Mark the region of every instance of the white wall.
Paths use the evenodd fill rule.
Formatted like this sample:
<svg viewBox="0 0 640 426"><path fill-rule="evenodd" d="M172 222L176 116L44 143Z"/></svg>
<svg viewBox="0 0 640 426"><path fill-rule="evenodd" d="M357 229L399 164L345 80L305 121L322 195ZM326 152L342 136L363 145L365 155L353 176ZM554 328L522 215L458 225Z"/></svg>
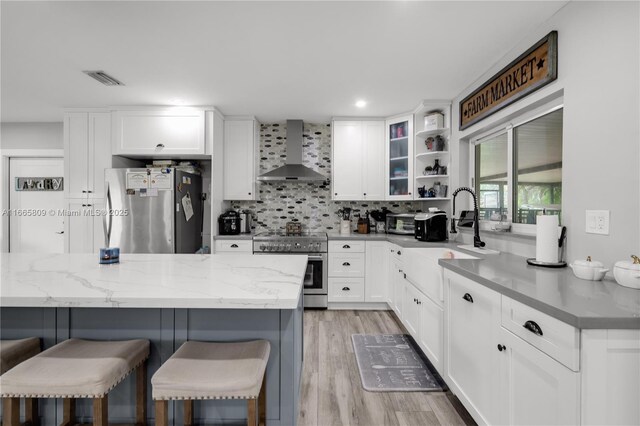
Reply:
<svg viewBox="0 0 640 426"><path fill-rule="evenodd" d="M63 149L63 122L46 122L38 123L34 122L28 123L0 123L0 149Z"/></svg>
<svg viewBox="0 0 640 426"><path fill-rule="evenodd" d="M563 161L563 222L568 228L567 259L585 258L589 255L611 266L614 262L640 252L640 27L639 18L640 6L639 2L571 2L533 33L528 35L514 46L513 50L454 100L453 117L454 129L459 126L459 102L467 95L552 30L558 30L558 80L485 120L463 131L453 130L452 140L463 140L460 149L464 149L469 138L555 97L564 96ZM587 209L611 210L610 236L585 234L585 213ZM460 185L469 184L468 165L461 164Z"/></svg>

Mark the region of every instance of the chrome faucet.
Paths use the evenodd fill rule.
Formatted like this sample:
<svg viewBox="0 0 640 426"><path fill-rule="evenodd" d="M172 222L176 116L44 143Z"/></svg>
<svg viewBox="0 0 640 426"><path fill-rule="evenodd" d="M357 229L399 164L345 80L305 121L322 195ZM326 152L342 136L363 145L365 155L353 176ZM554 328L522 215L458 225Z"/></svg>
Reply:
<svg viewBox="0 0 640 426"><path fill-rule="evenodd" d="M485 246L485 243L480 239L479 232L479 212L477 198L475 192L471 188L467 187L460 187L455 190L452 195L453 201L453 207L451 223L451 228L450 233L457 233L455 225L455 203L456 197L458 193L464 191L468 192L472 195L474 204L474 247L481 248Z"/></svg>

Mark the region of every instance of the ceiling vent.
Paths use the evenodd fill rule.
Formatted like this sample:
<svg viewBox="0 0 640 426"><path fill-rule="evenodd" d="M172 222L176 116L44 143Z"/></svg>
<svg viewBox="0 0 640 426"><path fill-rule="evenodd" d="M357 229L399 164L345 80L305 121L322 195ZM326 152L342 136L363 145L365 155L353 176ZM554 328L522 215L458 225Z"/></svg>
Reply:
<svg viewBox="0 0 640 426"><path fill-rule="evenodd" d="M84 71L82 72L93 78L99 82L107 86L124 86L124 83L123 83L107 74L103 71Z"/></svg>

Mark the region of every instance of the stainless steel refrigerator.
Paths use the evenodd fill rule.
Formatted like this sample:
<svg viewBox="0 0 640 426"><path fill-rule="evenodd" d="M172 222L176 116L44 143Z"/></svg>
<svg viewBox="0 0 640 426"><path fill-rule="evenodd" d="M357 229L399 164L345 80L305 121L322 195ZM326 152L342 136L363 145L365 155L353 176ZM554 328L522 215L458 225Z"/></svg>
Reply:
<svg viewBox="0 0 640 426"><path fill-rule="evenodd" d="M202 245L202 180L200 175L189 173L173 168L156 169L134 168L125 169L106 169L105 174L105 202L106 214L103 221L106 247L119 247L122 253L195 253Z"/></svg>

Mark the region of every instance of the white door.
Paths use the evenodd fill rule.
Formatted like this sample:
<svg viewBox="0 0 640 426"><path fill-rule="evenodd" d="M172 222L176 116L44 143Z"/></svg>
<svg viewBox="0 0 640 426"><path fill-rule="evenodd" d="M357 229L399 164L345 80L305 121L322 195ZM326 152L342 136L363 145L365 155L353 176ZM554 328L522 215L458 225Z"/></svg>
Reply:
<svg viewBox="0 0 640 426"><path fill-rule="evenodd" d="M501 370L500 377L500 423L512 425L568 425L580 423L579 397L580 393L580 373L574 372L502 327L499 352Z"/></svg>
<svg viewBox="0 0 640 426"><path fill-rule="evenodd" d="M40 191L16 191L16 178L62 178L64 174L63 158L11 158L9 162L9 170L10 178L8 183L10 192L9 207L12 211L9 221L9 252L64 253L64 217L57 214L59 210L64 210L64 194L63 190L53 191L46 190ZM53 215L50 210L54 210Z"/></svg>
<svg viewBox="0 0 640 426"><path fill-rule="evenodd" d="M366 246L365 275L365 302L383 302L387 301L388 273L388 246L386 242L382 241L367 241Z"/></svg>
<svg viewBox="0 0 640 426"><path fill-rule="evenodd" d="M363 188L365 200L385 200L385 176L384 174L386 158L385 121L364 121L362 124L362 143L365 154L365 158L363 164Z"/></svg>
<svg viewBox="0 0 640 426"><path fill-rule="evenodd" d="M362 127L361 122L341 121L337 121L333 123L332 170L332 181L333 195L332 199L337 200L364 200L364 195L362 180L362 165L363 161L362 140Z"/></svg>
<svg viewBox="0 0 640 426"><path fill-rule="evenodd" d="M255 158L256 149L255 130L255 124L254 120L226 120L224 124L224 173L223 186L224 200L252 200L256 199L255 182L256 177Z"/></svg>
<svg viewBox="0 0 640 426"><path fill-rule="evenodd" d="M420 309L419 302L421 295L415 288L415 287L404 280L404 285L405 291L403 309L403 317L402 317L404 324L411 335L418 341L419 339L420 313Z"/></svg>

